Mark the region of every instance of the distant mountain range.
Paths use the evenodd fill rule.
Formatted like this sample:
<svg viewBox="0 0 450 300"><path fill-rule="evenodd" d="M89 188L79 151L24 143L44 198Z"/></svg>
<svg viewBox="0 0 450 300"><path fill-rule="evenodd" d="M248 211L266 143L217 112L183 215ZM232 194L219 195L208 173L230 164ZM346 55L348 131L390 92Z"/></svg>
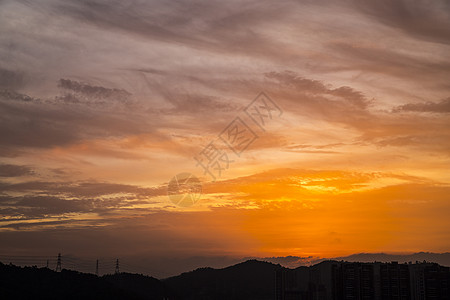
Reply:
<svg viewBox="0 0 450 300"><path fill-rule="evenodd" d="M443 253L419 252L418 253L408 254L397 254L375 253L359 253L343 257L323 258L290 256L282 257L273 257L257 258L257 259L270 262L281 265L288 268L295 268L301 266L309 266L328 260L335 260L340 261L340 260L352 262L372 262L376 261L381 262L387 262L396 261L400 263L409 262L424 261L434 262L444 266L450 266L450 252Z"/></svg>

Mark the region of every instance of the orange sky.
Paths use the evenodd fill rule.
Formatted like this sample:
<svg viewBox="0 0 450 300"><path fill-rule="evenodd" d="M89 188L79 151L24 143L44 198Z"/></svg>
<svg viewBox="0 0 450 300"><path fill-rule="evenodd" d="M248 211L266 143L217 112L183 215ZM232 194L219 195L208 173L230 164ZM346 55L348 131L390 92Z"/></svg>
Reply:
<svg viewBox="0 0 450 300"><path fill-rule="evenodd" d="M284 256L338 257L361 252L410 253L420 251L445 252L450 250L450 177L449 172L450 134L450 8L448 2L406 1L279 1L275 3L260 1L195 1L130 3L119 1L70 2L48 0L37 3L6 1L0 2L0 201L0 251L4 253L28 253L68 252L83 255L135 255L144 257L179 256L263 257ZM191 207L175 206L167 196L167 184L172 177L186 171L198 177L204 189L200 200ZM237 116L257 137L238 157L219 137ZM230 165L214 181L194 160L212 142L229 156ZM244 111L262 91L278 106L261 129Z"/></svg>

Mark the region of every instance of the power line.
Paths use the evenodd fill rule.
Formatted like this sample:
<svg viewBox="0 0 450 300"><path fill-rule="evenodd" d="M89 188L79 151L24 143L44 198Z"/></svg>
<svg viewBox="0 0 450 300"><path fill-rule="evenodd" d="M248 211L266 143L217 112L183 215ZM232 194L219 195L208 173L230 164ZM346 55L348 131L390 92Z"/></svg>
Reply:
<svg viewBox="0 0 450 300"><path fill-rule="evenodd" d="M32 255L12 255L0 254L0 261L6 264L10 263L15 265L24 267L29 266L33 266L45 268L50 268L58 272L62 271L64 264L64 269L94 274L98 276L106 274L118 274L121 272L133 273L142 272L142 266L137 266L131 263L131 264L118 259L108 258L86 259L80 258L70 255L67 256L60 253L55 257Z"/></svg>

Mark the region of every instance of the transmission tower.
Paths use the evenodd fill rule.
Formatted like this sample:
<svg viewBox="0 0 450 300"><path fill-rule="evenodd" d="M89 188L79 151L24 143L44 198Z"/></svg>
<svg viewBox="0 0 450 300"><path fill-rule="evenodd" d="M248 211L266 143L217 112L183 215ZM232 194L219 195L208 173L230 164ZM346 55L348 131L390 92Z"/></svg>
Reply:
<svg viewBox="0 0 450 300"><path fill-rule="evenodd" d="M56 268L56 272L60 272L61 270L61 255L62 254L58 253L57 262Z"/></svg>
<svg viewBox="0 0 450 300"><path fill-rule="evenodd" d="M96 263L96 269L95 273L98 277L99 266L99 262L97 258Z"/></svg>
<svg viewBox="0 0 450 300"><path fill-rule="evenodd" d="M120 273L119 268L119 259L116 259L115 274L119 274Z"/></svg>

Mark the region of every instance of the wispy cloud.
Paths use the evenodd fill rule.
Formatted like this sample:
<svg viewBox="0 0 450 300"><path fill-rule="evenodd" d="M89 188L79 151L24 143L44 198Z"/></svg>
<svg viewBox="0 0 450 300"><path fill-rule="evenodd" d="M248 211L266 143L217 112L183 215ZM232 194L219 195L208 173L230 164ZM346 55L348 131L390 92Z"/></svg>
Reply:
<svg viewBox="0 0 450 300"><path fill-rule="evenodd" d="M277 1L170 1L12 1L0 1L0 198L2 247L32 249L31 242L43 238L38 247L46 249L63 241L68 248L88 249L86 241L129 254L129 243L147 253L197 253L220 253L270 257L291 254L309 258L326 248L343 255L353 251L410 250L426 245L437 252L447 247L448 176L450 90L449 5L444 1ZM234 164L215 182L209 181L194 159L239 114L259 137L241 156L230 157ZM204 192L199 205L182 210L165 198L167 181L179 172L192 172L202 180ZM263 90L283 109L283 115L263 131L242 111Z"/></svg>
<svg viewBox="0 0 450 300"><path fill-rule="evenodd" d="M444 113L449 113L450 111L450 98L439 101L440 102L434 103L436 102L414 103L409 103L395 108L394 111L397 112L423 112Z"/></svg>
<svg viewBox="0 0 450 300"><path fill-rule="evenodd" d="M14 165L6 164L0 164L0 177L16 177L28 175L32 175L34 173L32 169L33 168L31 168L27 166Z"/></svg>

